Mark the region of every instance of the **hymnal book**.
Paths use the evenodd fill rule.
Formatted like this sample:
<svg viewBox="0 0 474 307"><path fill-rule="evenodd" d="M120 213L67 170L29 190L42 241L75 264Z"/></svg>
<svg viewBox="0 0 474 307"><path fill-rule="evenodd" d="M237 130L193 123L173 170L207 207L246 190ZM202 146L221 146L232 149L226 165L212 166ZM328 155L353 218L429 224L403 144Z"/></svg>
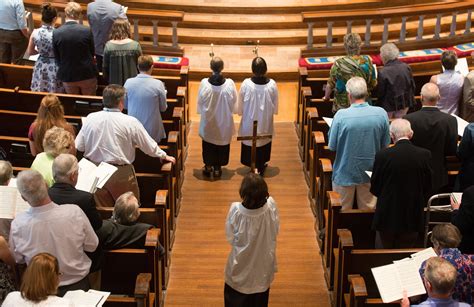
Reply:
<svg viewBox="0 0 474 307"><path fill-rule="evenodd" d="M411 257L400 260L388 265L377 267L371 269L383 302L388 303L403 299L403 291L406 291L408 297L425 294L426 292L422 279L419 272L422 263L426 260L432 257L437 257L437 255L432 248L428 248L417 253L411 255Z"/></svg>
<svg viewBox="0 0 474 307"><path fill-rule="evenodd" d="M67 291L63 298L69 299L75 306L88 307L99 307L103 305L110 294L110 292L99 291L91 289L86 292L82 290Z"/></svg>
<svg viewBox="0 0 474 307"><path fill-rule="evenodd" d="M365 173L369 176L367 177L371 178L373 172L371 171L365 171Z"/></svg>
<svg viewBox="0 0 474 307"><path fill-rule="evenodd" d="M322 117L325 122L326 122L329 127L331 127L333 119L334 118Z"/></svg>
<svg viewBox="0 0 474 307"><path fill-rule="evenodd" d="M469 122L466 121L458 116L454 114L450 114L456 118L458 127L458 135L462 137L465 129Z"/></svg>
<svg viewBox="0 0 474 307"><path fill-rule="evenodd" d="M459 205L461 204L462 196L463 193L451 193L451 196L454 202Z"/></svg>
<svg viewBox="0 0 474 307"><path fill-rule="evenodd" d="M76 189L81 190L88 192L93 193L95 192L97 188L102 188L112 175L117 171L117 167L107 163L101 162L98 167L93 163L85 158L84 158L78 163L79 169L78 181L76 185Z"/></svg>
<svg viewBox="0 0 474 307"><path fill-rule="evenodd" d="M27 211L30 207L28 203L24 200L16 187L6 186L0 186L0 218L7 219L14 219L17 214L23 212Z"/></svg>

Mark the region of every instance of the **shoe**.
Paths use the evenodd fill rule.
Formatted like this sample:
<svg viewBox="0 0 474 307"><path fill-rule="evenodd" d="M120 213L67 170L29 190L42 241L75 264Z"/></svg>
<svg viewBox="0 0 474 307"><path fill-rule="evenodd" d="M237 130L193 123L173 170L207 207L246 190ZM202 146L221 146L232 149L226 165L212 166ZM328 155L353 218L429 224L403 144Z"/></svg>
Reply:
<svg viewBox="0 0 474 307"><path fill-rule="evenodd" d="M216 179L217 178L221 177L222 173L221 167L219 166L214 166L213 168L214 172L213 170L213 175Z"/></svg>
<svg viewBox="0 0 474 307"><path fill-rule="evenodd" d="M203 167L202 172L204 176L209 177L210 177L212 172L213 172L213 168L211 166L207 166L207 165Z"/></svg>
<svg viewBox="0 0 474 307"><path fill-rule="evenodd" d="M264 164L262 168L258 168L258 174L263 177L264 175L264 173L268 165L266 164Z"/></svg>

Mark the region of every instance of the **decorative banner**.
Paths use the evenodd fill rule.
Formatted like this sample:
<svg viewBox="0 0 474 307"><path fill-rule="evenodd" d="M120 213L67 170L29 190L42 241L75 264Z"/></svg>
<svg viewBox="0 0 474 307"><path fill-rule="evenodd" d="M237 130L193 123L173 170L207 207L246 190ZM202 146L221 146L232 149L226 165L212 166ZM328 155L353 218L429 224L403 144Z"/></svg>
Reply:
<svg viewBox="0 0 474 307"><path fill-rule="evenodd" d="M474 53L474 43L468 43L466 44L462 44L454 46L448 49L454 50L457 53L458 57L466 57L470 56L473 51Z"/></svg>

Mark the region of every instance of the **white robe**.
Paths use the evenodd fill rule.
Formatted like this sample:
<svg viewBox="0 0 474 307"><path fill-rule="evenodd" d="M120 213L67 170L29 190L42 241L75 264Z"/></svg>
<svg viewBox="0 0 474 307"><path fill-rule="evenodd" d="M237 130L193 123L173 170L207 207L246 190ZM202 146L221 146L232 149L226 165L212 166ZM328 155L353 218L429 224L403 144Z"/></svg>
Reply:
<svg viewBox="0 0 474 307"><path fill-rule="evenodd" d="M201 118L199 132L200 137L205 141L217 145L226 145L230 144L232 137L235 133L233 117L232 115L236 110L237 93L235 85L232 80L227 78L224 84L217 86L213 85L208 82L208 78L204 78L201 82L198 95L197 110L198 114L201 114Z"/></svg>
<svg viewBox="0 0 474 307"><path fill-rule="evenodd" d="M252 136L253 130L253 121L258 120L257 135L268 134L274 135L273 128L273 115L278 113L278 91L276 83L272 78L267 84L261 85L253 83L250 78L243 80L240 92L237 108L238 114L242 116L239 131L239 136ZM263 139L261 140L257 140L257 147L263 146L271 142L271 139ZM252 141L243 141L244 144L248 146L252 146Z"/></svg>

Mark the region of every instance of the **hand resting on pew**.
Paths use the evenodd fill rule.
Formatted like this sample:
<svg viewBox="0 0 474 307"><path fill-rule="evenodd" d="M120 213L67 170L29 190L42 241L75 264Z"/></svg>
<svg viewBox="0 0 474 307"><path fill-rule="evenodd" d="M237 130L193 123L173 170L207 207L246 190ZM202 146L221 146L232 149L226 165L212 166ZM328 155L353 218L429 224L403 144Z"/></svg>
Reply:
<svg viewBox="0 0 474 307"><path fill-rule="evenodd" d="M167 161L172 163L173 164L177 163L176 162L176 159L174 157L166 155L165 157L160 160L163 161Z"/></svg>

